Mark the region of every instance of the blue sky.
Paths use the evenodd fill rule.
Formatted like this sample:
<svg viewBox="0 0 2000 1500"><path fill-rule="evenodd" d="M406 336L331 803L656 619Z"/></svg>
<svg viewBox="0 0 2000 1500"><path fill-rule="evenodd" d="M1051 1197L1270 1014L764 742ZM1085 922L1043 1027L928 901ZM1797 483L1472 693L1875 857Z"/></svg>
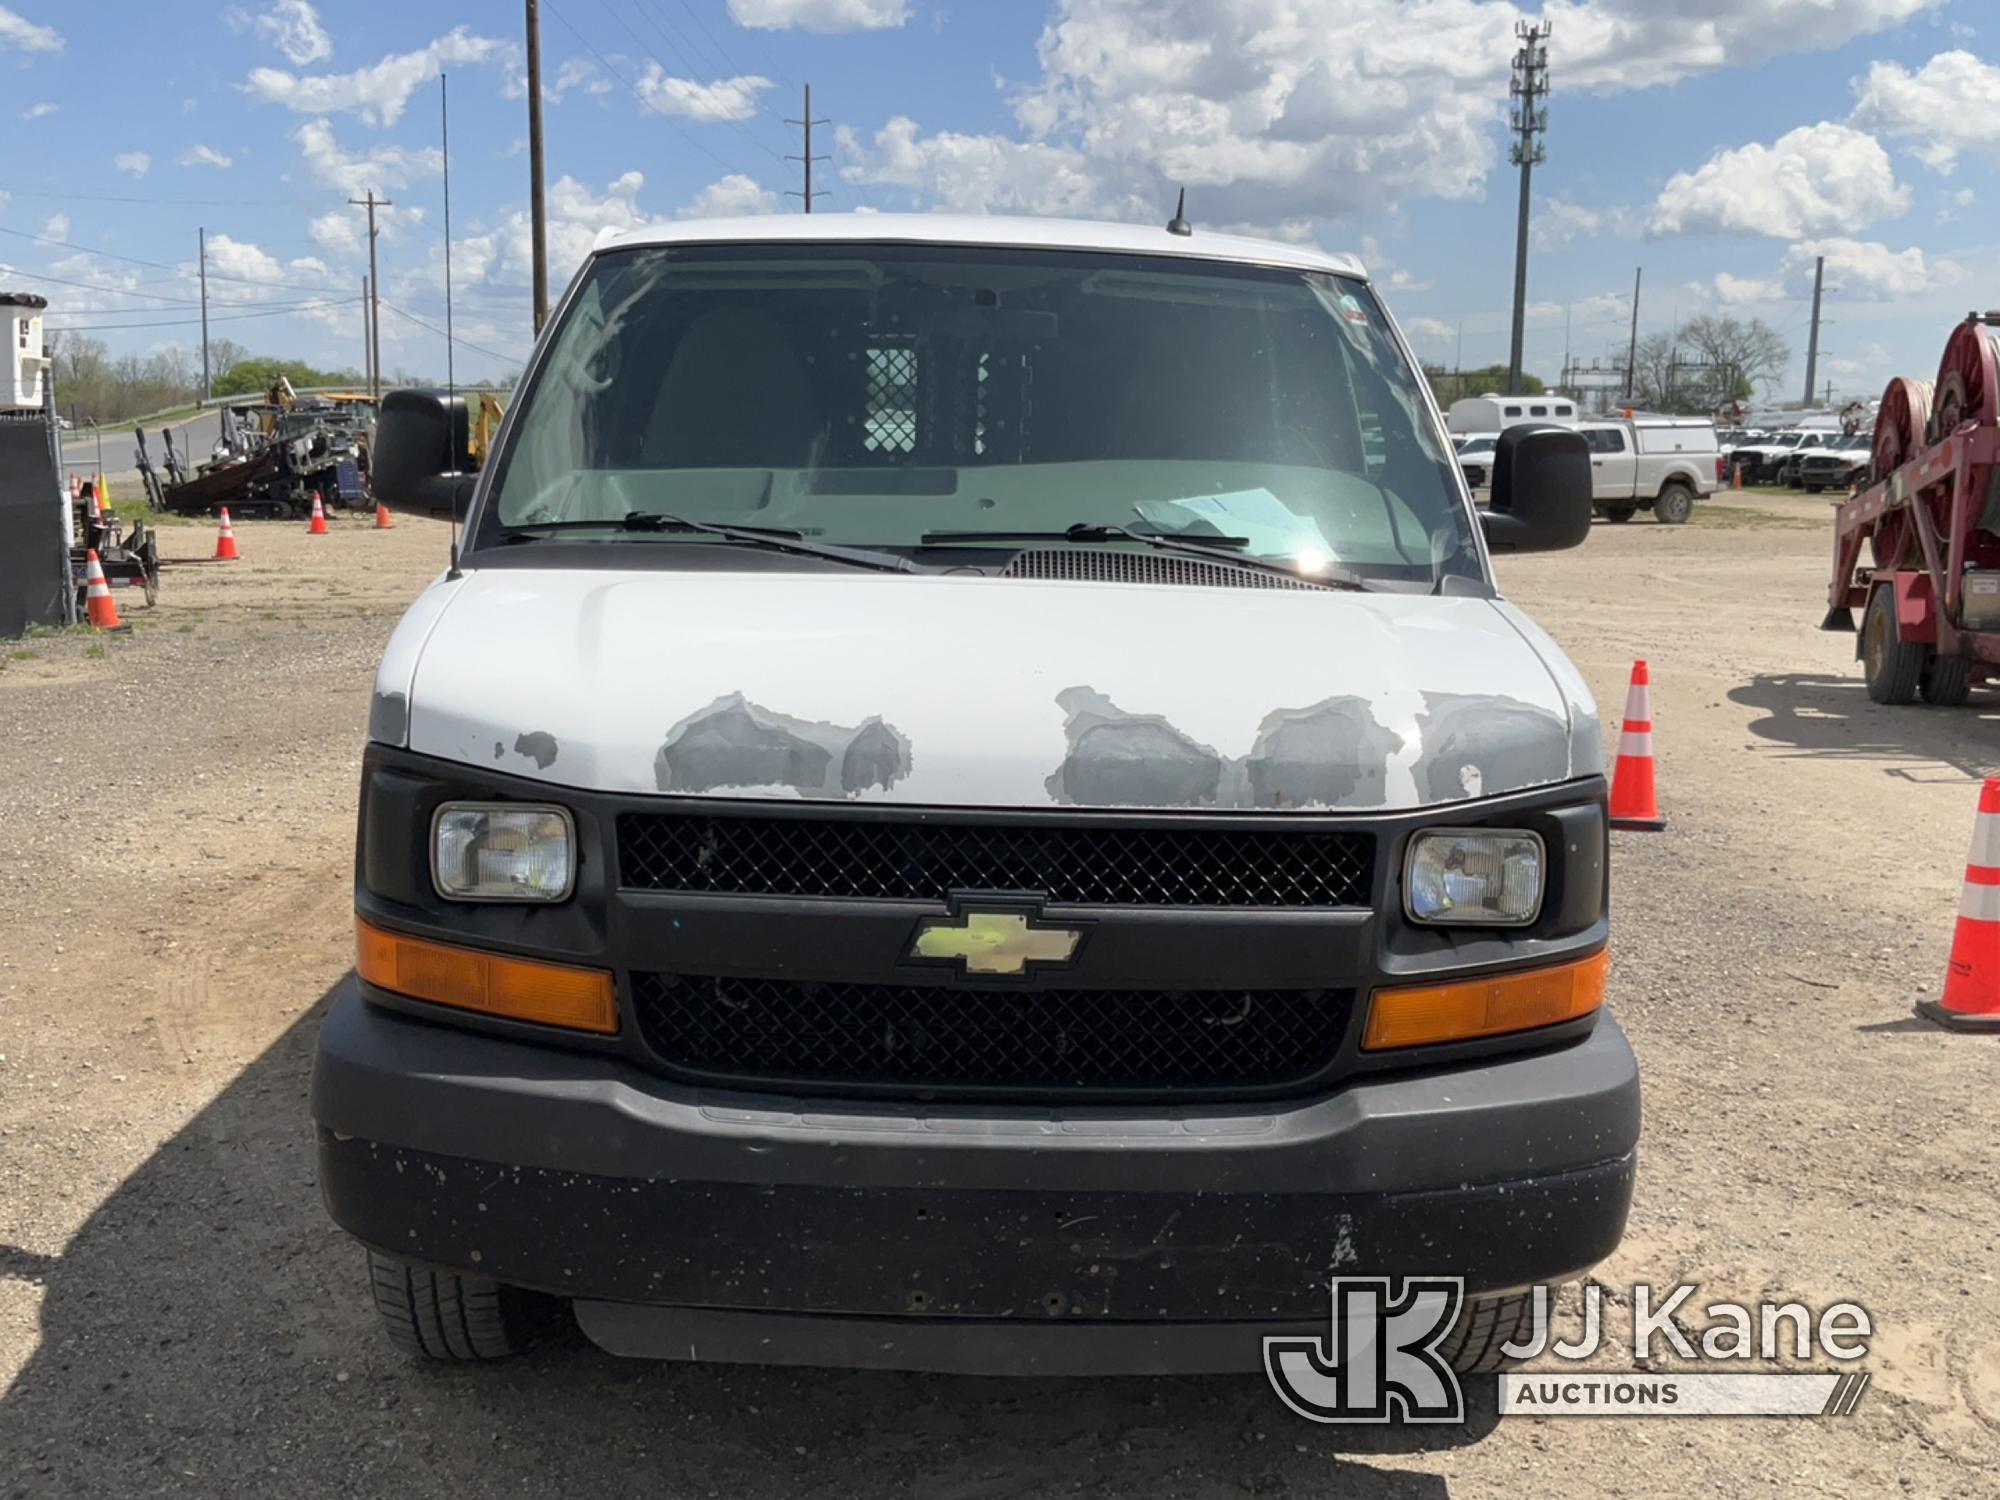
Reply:
<svg viewBox="0 0 2000 1500"><path fill-rule="evenodd" d="M2000 5L1983 0L1131 0L542 0L553 277L559 285L601 229L699 213L794 211L799 85L814 84L824 209L1001 211L1163 219L1179 183L1197 221L1361 251L1425 356L1480 364L1506 358L1516 176L1505 162L1506 78L1517 18L1551 20L1548 163L1537 171L1528 366L1553 378L1567 345L1582 359L1622 352L1634 267L1645 267L1642 331L1703 311L1765 317L1796 349L1778 396L1800 394L1812 259L1829 258L1821 375L1841 394L1872 395L1894 374L1930 375L1952 320L1997 298L1981 284L2000 238L2000 205L1977 189L2000 158ZM194 274L197 229L208 231L212 334L262 352L359 365L363 214L344 200L372 186L392 200L381 242L386 364L442 374L442 212L436 73L451 75L453 234L461 376L492 376L518 363L528 343L525 112L519 0L12 1L0 7L0 76L12 78L12 148L0 170L0 255L12 285L50 296L50 325L97 329L118 353L197 345Z"/></svg>

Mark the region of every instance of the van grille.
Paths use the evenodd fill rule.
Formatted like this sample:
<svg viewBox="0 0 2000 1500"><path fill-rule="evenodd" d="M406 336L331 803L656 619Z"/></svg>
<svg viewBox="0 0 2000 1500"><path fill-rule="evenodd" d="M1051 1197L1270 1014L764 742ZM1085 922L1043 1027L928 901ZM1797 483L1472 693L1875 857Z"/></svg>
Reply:
<svg viewBox="0 0 2000 1500"><path fill-rule="evenodd" d="M1373 836L1352 831L910 821L869 818L749 817L647 812L621 814L617 822L621 883L627 889L857 899L944 901L955 890L1037 892L1053 903L1186 907L1316 908L1365 906L1371 895Z"/></svg>
<svg viewBox="0 0 2000 1500"><path fill-rule="evenodd" d="M1062 990L1036 992L640 973L633 975L634 1014L643 1040L665 1067L709 1081L874 1092L924 1092L978 1089L1068 1095L1086 1092L1266 1090L1307 1083L1333 1066L1352 1008L1352 992L1339 990L1197 992Z"/></svg>

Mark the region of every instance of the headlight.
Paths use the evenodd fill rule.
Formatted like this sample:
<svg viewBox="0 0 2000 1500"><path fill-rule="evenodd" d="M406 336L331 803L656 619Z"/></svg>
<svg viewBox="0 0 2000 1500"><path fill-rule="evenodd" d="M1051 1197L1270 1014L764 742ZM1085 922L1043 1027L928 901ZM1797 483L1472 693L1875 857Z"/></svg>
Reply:
<svg viewBox="0 0 2000 1500"><path fill-rule="evenodd" d="M436 891L448 900L561 902L574 887L576 841L571 814L562 807L548 805L455 803L441 805L433 823L433 875Z"/></svg>
<svg viewBox="0 0 2000 1500"><path fill-rule="evenodd" d="M1413 922L1444 925L1518 926L1533 922L1539 913L1544 887L1544 847L1538 835L1524 830L1432 830L1415 835L1409 847L1405 873L1405 910Z"/></svg>

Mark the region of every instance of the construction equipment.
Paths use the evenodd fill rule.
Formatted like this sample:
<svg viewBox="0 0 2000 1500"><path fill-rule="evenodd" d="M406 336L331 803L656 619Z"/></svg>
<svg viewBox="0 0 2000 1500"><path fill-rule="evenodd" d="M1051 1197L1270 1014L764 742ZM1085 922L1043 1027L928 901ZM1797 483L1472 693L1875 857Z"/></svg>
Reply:
<svg viewBox="0 0 2000 1500"><path fill-rule="evenodd" d="M281 376L261 400L234 402L221 409L222 433L215 454L194 473L161 487L159 507L183 514L209 514L226 504L236 516L293 519L305 515L317 490L326 504L356 508L368 507L365 478L368 445L373 423L373 403L346 392L301 397ZM179 466L169 446L170 464Z"/></svg>
<svg viewBox="0 0 2000 1500"><path fill-rule="evenodd" d="M2000 336L2000 311L1971 314L1950 333L1935 381L1892 379L1878 407L1866 486L1837 509L1833 569L1823 630L1855 631L1855 608L1864 610L1856 647L1870 699L1887 704L1928 703L1945 707L1963 703L1973 682L2000 678Z"/></svg>
<svg viewBox="0 0 2000 1500"><path fill-rule="evenodd" d="M149 608L158 601L160 565L157 533L142 522L134 522L128 534L122 521L106 508L95 519L90 516L95 488L86 484L86 493L72 503L75 544L70 549L70 572L78 603L78 618L85 618L88 599L89 569L93 558L101 568L102 580L109 588L140 587Z"/></svg>

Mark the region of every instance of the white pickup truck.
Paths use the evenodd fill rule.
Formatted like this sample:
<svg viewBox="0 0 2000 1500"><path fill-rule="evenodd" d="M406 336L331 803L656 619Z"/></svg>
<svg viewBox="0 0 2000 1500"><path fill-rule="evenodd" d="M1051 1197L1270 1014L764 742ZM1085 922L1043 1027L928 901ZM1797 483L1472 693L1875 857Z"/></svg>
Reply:
<svg viewBox="0 0 2000 1500"><path fill-rule="evenodd" d="M1658 522L1681 525L1690 519L1696 498L1711 495L1718 485L1720 462L1714 423L1702 418L1638 417L1585 423L1578 426L1590 449L1593 481L1593 502L1596 512L1616 524L1629 521L1637 509L1651 509Z"/></svg>

